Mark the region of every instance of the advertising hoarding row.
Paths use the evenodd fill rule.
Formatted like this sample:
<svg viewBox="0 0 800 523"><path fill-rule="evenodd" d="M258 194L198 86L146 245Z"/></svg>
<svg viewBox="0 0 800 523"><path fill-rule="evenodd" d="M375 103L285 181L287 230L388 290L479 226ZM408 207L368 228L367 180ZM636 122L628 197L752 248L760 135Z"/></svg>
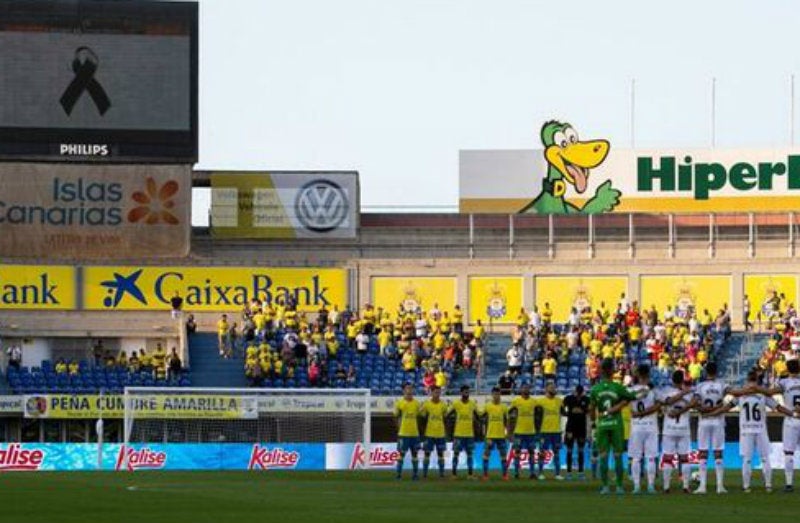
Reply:
<svg viewBox="0 0 800 523"><path fill-rule="evenodd" d="M314 312L324 305L344 307L348 302L348 270L335 268L123 266L0 265L0 310L165 310L176 292L184 298L185 308L196 311L238 311L253 298L276 302L295 301L300 310ZM566 322L571 308L614 309L623 293L630 302L637 300L644 310L654 306L662 313L667 307L682 311L691 305L701 314L706 308L713 316L723 304L731 305L733 278L729 275L643 275L639 277L639 297L630 295L628 276L534 276L532 291L540 311L549 303L555 322ZM452 316L458 297L458 277L376 276L370 279L370 302L394 315L398 309L427 311L435 306ZM465 321L504 324L516 323L524 302L525 279L521 276L467 276L468 300L462 308ZM772 311L776 300L785 305L798 303L798 276L789 274L745 274L743 278L744 294L748 295L753 313Z"/></svg>
<svg viewBox="0 0 800 523"><path fill-rule="evenodd" d="M367 468L378 470L392 470L399 456L394 442L366 444L358 443L163 443L125 445L121 444L103 444L100 458L102 470L112 471L165 470L246 470L259 471L282 470L355 470ZM98 448L97 444L61 443L0 443L0 472L25 471L86 471L98 469ZM723 455L725 469L741 469L742 460L739 454L739 443L726 442ZM785 463L781 443L771 443L770 462L773 469L783 469ZM492 452L489 463L490 470L496 471L501 468L498 452ZM548 450L543 457L547 469L553 469L553 454ZM527 468L529 456L524 450L520 456L522 467ZM449 462L452 455L452 443L448 443L444 458ZM482 455L484 443L476 442L475 455ZM690 464L697 466L697 451L690 452ZM406 470L410 469L410 455L405 455ZM561 464L565 463L565 450L561 449ZM463 471L467 466L463 459L458 468ZM753 465L757 467L761 464L756 456Z"/></svg>
<svg viewBox="0 0 800 523"><path fill-rule="evenodd" d="M133 418L140 417L163 419L254 419L258 417L258 402L256 397L216 395L188 394L170 395L158 394L137 394L130 399ZM78 395L52 394L50 395L29 395L24 397L24 418L69 419L123 418L125 409L124 395Z"/></svg>

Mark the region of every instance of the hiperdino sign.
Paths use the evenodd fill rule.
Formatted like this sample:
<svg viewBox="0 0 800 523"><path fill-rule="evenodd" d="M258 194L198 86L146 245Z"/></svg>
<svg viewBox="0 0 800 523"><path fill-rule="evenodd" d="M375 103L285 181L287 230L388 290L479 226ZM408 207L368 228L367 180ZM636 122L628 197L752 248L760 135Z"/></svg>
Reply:
<svg viewBox="0 0 800 523"><path fill-rule="evenodd" d="M570 138L573 131L565 129L561 145L552 144L545 150L462 151L460 161L460 212L536 213L541 214L623 212L707 212L794 211L800 209L800 149L704 149L636 150L615 149L613 144L601 139ZM485 180L502 178L503 182L487 184Z"/></svg>
<svg viewBox="0 0 800 523"><path fill-rule="evenodd" d="M709 200L716 193L736 191L756 195L760 193L779 191L783 193L794 190L800 190L800 155L789 154L780 161L740 161L730 164L715 161L707 162L698 162L689 154L680 159L673 156L637 156L637 187L639 192L674 192L691 194L695 200Z"/></svg>

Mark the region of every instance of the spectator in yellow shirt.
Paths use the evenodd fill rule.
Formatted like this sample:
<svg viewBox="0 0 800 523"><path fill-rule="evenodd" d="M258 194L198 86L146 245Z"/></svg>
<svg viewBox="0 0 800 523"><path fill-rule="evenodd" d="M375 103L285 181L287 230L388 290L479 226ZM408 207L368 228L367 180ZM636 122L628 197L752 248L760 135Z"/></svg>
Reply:
<svg viewBox="0 0 800 523"><path fill-rule="evenodd" d="M392 333L388 330L381 329L378 335L378 343L381 355L385 356L387 348L391 345L392 341Z"/></svg>
<svg viewBox="0 0 800 523"><path fill-rule="evenodd" d="M228 334L230 327L228 323L226 314L222 314L221 318L217 323L218 344L219 350L219 355L222 356L225 354L228 343Z"/></svg>
<svg viewBox="0 0 800 523"><path fill-rule="evenodd" d="M448 379L446 374L442 368L439 368L435 375L434 374L436 388L437 387L445 391L448 383Z"/></svg>
<svg viewBox="0 0 800 523"><path fill-rule="evenodd" d="M416 368L416 357L412 352L410 348L407 348L403 354L402 363L404 371L409 372L413 372Z"/></svg>
<svg viewBox="0 0 800 523"><path fill-rule="evenodd" d="M480 319L478 319L475 327L473 330L473 338L477 340L482 344L485 336L485 329Z"/></svg>
<svg viewBox="0 0 800 523"><path fill-rule="evenodd" d="M463 336L463 311L457 303L454 307L452 320L453 326L453 330L457 335Z"/></svg>
<svg viewBox="0 0 800 523"><path fill-rule="evenodd" d="M690 363L688 367L688 371L691 378L693 382L697 382L701 379L703 371L703 366L697 361L693 361L695 362Z"/></svg>
<svg viewBox="0 0 800 523"><path fill-rule="evenodd" d="M442 350L444 347L446 342L446 338L440 330L436 330L433 337L432 342L433 347L437 352Z"/></svg>
<svg viewBox="0 0 800 523"><path fill-rule="evenodd" d="M542 361L542 368L545 381L546 380L556 380L557 362L552 351L549 351L546 356Z"/></svg>
<svg viewBox="0 0 800 523"><path fill-rule="evenodd" d="M545 302L543 310L541 314L543 323L545 326L549 326L552 322L553 312L550 306L549 302Z"/></svg>

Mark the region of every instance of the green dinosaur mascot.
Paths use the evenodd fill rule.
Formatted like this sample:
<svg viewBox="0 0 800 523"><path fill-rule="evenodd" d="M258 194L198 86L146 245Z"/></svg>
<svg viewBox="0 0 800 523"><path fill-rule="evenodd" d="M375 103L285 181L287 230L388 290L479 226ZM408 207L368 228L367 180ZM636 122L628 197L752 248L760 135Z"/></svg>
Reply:
<svg viewBox="0 0 800 523"><path fill-rule="evenodd" d="M595 195L580 208L568 202L564 198L568 183L572 185L578 194L583 194L587 187L590 169L597 167L606 159L611 144L605 140L580 141L574 129L569 124L551 120L543 126L541 132L541 140L545 148L544 155L547 162L547 176L543 183L542 189L537 197L520 211L521 213L558 214L576 213L591 214L607 212L613 210L619 203L621 192L611 186L611 180L607 180L598 187Z"/></svg>

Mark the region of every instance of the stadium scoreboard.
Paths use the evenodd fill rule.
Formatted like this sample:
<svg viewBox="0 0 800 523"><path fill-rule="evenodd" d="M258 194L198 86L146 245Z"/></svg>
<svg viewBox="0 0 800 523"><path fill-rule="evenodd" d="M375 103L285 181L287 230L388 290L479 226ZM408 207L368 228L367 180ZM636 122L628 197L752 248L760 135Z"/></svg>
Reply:
<svg viewBox="0 0 800 523"><path fill-rule="evenodd" d="M0 159L6 160L192 163L197 161L198 95L198 8L195 2L111 1L104 0L13 0L0 2Z"/></svg>

